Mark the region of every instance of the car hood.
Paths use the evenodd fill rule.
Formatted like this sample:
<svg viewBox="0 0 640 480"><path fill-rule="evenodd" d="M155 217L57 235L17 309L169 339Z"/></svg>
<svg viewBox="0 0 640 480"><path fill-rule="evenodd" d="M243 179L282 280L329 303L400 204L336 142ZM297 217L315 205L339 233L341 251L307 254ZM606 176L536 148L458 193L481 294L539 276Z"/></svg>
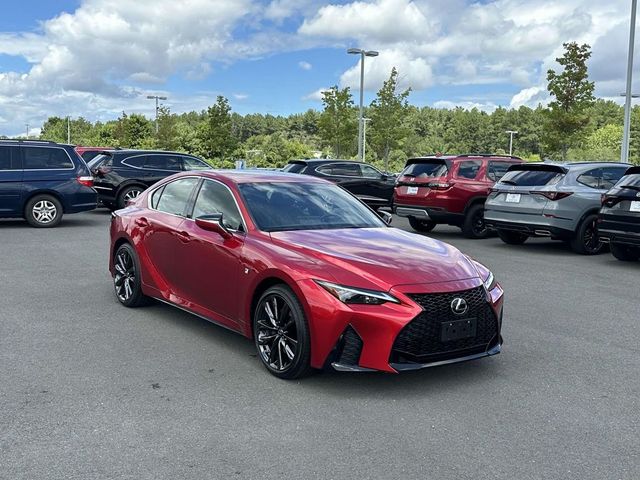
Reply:
<svg viewBox="0 0 640 480"><path fill-rule="evenodd" d="M294 231L288 232L272 232L271 237L273 242L307 257L312 257L316 262L327 266L321 271L333 277L338 283L365 288L374 286L387 290L398 285L423 284L464 280L478 277L478 273L470 259L454 247L434 239L394 228L355 228L351 229Z"/></svg>

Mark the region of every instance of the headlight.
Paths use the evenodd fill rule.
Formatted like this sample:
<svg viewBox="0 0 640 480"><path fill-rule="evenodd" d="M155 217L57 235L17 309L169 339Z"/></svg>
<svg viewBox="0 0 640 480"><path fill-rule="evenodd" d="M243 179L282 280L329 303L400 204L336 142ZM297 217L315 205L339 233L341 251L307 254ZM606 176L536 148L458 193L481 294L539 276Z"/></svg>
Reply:
<svg viewBox="0 0 640 480"><path fill-rule="evenodd" d="M359 304L378 305L390 302L399 304L400 302L397 298L385 292L344 286L320 280L314 280L315 282L326 290L335 297L345 304Z"/></svg>
<svg viewBox="0 0 640 480"><path fill-rule="evenodd" d="M484 285L487 291L490 291L494 289L497 283L494 276L492 272L489 271L489 275L484 282Z"/></svg>

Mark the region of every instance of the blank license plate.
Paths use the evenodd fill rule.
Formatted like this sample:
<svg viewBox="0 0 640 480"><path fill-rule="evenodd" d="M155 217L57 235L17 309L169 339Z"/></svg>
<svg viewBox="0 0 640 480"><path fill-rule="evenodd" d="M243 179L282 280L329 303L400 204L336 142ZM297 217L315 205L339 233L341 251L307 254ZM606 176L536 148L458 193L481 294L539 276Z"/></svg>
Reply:
<svg viewBox="0 0 640 480"><path fill-rule="evenodd" d="M630 206L630 211L633 212L640 212L640 201L631 201Z"/></svg>
<svg viewBox="0 0 640 480"><path fill-rule="evenodd" d="M441 328L441 342L453 341L476 336L476 328L477 324L475 318L468 318L459 320L443 322Z"/></svg>
<svg viewBox="0 0 640 480"><path fill-rule="evenodd" d="M521 194L516 194L508 193L506 196L506 202L509 203L519 203L521 198Z"/></svg>
<svg viewBox="0 0 640 480"><path fill-rule="evenodd" d="M418 193L418 187L407 187L407 194L412 195L414 195Z"/></svg>

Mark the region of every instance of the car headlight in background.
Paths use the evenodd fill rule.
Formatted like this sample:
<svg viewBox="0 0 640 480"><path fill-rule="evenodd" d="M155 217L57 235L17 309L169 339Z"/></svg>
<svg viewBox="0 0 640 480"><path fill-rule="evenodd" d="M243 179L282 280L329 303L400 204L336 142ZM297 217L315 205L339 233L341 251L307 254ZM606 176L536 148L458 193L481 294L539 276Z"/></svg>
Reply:
<svg viewBox="0 0 640 480"><path fill-rule="evenodd" d="M385 292L358 288L354 287L349 287L333 283L319 280L313 280L319 285L342 302L346 304L380 305L389 302L399 304L400 302L397 298Z"/></svg>

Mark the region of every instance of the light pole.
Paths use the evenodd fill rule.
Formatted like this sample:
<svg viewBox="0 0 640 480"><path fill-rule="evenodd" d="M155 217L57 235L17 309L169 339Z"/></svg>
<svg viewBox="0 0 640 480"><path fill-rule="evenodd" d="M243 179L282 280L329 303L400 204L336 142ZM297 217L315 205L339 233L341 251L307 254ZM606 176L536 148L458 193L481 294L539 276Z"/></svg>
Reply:
<svg viewBox="0 0 640 480"><path fill-rule="evenodd" d="M632 95L631 90L633 62L633 58L635 35L637 0L632 0L628 54L627 74L626 81L624 123L623 138L621 152L621 162L628 163L629 159L630 120Z"/></svg>
<svg viewBox="0 0 640 480"><path fill-rule="evenodd" d="M356 54L361 56L360 64L360 84L359 107L358 139L358 157L360 161L364 161L363 148L363 101L364 79L364 63L365 57L374 57L379 55L379 52L371 50L369 52L362 49L351 48L347 50L347 54Z"/></svg>
<svg viewBox="0 0 640 480"><path fill-rule="evenodd" d="M154 95L149 95L148 94L147 99L155 99L155 130L156 136L158 133L158 120L159 104L159 100L167 100L167 97Z"/></svg>
<svg viewBox="0 0 640 480"><path fill-rule="evenodd" d="M29 137L30 127L29 123L27 123L25 124L26 128L26 138L28 141Z"/></svg>
<svg viewBox="0 0 640 480"><path fill-rule="evenodd" d="M363 162L366 157L366 123L372 120L368 118L364 118L362 119L363 123L363 133L362 154L362 160Z"/></svg>
<svg viewBox="0 0 640 480"><path fill-rule="evenodd" d="M509 150L509 154L511 157L513 150L513 136L519 133L516 131L509 130L504 133L508 133L510 136Z"/></svg>
<svg viewBox="0 0 640 480"><path fill-rule="evenodd" d="M70 116L67 116L67 144L70 144Z"/></svg>

